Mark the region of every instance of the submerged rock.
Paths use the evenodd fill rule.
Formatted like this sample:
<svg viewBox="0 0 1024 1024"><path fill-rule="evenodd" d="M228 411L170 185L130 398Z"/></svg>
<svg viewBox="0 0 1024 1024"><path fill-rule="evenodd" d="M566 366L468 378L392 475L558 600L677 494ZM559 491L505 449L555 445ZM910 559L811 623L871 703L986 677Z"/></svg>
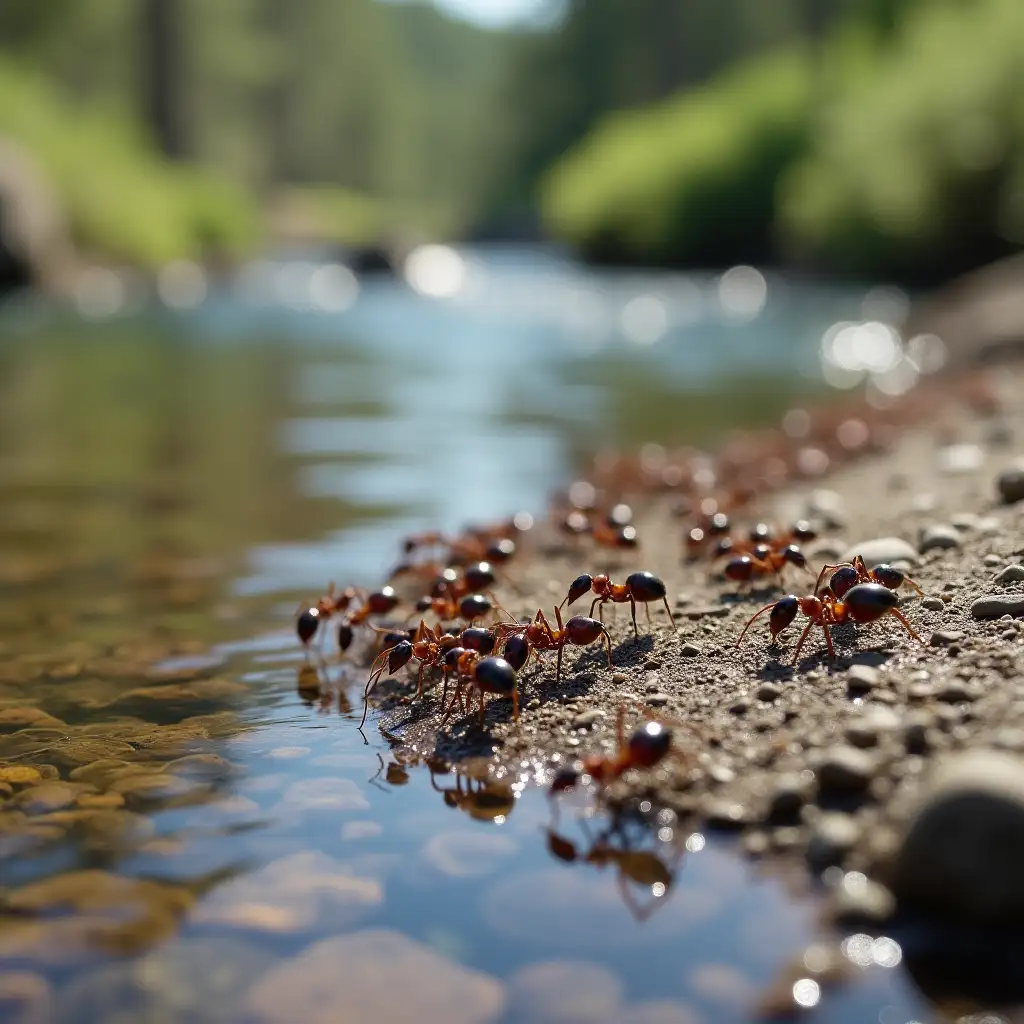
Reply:
<svg viewBox="0 0 1024 1024"><path fill-rule="evenodd" d="M1020 927L1024 920L1024 767L1023 759L993 751L977 751L958 755L937 770L906 827L893 864L892 887L900 908L921 911L949 922L994 927Z"/></svg>

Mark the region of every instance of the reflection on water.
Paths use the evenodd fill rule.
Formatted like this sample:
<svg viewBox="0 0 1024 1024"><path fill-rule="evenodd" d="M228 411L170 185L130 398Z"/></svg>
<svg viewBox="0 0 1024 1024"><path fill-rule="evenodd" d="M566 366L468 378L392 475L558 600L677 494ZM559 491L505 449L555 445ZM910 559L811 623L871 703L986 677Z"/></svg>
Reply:
<svg viewBox="0 0 1024 1024"><path fill-rule="evenodd" d="M528 782L540 766L525 764L519 779L405 763L376 732L364 740L351 699L364 674L345 665L326 678L304 664L290 625L297 602L321 592L329 579L375 583L390 564L398 535L540 507L577 457L598 444L708 437L727 425L776 417L794 388L806 388L826 325L857 314L859 296L798 291L744 272L725 279L594 277L558 261L509 255L459 266L420 261L420 293L381 281L355 289L347 277L292 274L290 308L268 305L260 289L243 298L214 294L179 319L150 315L82 323L9 313L0 343L0 1018L24 1021L336 1021L339 1008L362 1020L506 1021L684 1022L746 1020L772 983L819 982L792 963L813 935L814 904L773 877L758 878L729 847L651 809L610 815L568 803L557 814ZM859 979L823 1002L821 1020L911 1020L919 1003L900 971L839 954ZM161 286L185 310L197 295L183 271Z"/></svg>

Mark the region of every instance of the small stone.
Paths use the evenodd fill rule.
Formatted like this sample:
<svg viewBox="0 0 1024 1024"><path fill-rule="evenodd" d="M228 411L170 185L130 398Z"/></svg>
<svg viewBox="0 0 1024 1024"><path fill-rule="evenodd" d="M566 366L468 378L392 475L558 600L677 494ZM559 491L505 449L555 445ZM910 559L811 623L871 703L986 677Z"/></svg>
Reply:
<svg viewBox="0 0 1024 1024"><path fill-rule="evenodd" d="M749 709L749 702L742 698L735 701L729 708L730 712L737 715L745 714Z"/></svg>
<svg viewBox="0 0 1024 1024"><path fill-rule="evenodd" d="M984 556L982 560L983 564L988 567L993 568L998 565L999 565L1002 560L998 554L991 553Z"/></svg>
<svg viewBox="0 0 1024 1024"><path fill-rule="evenodd" d="M707 769L707 776L717 783L722 784L726 784L734 781L736 775L734 771L726 765L718 763L713 763Z"/></svg>
<svg viewBox="0 0 1024 1024"><path fill-rule="evenodd" d="M906 541L897 537L884 537L860 542L849 547L843 556L842 561L849 562L858 554L862 557L869 569L881 564L891 564L901 560L913 564L917 562L917 551Z"/></svg>
<svg viewBox="0 0 1024 1024"><path fill-rule="evenodd" d="M881 680L881 674L877 669L867 665L852 665L847 674L847 689L851 695L862 695L877 687Z"/></svg>
<svg viewBox="0 0 1024 1024"><path fill-rule="evenodd" d="M645 699L646 703L652 706L663 706L669 703L671 699L669 694L660 691L647 695Z"/></svg>
<svg viewBox="0 0 1024 1024"><path fill-rule="evenodd" d="M692 603L692 595L687 592L679 592L676 597L675 601L676 607L682 607Z"/></svg>
<svg viewBox="0 0 1024 1024"><path fill-rule="evenodd" d="M1000 497L1004 503L1011 504L1024 499L1024 467L1011 467L999 473L996 479L996 486Z"/></svg>
<svg viewBox="0 0 1024 1024"><path fill-rule="evenodd" d="M0 1019L10 1024L45 1024L56 1019L53 995L50 986L42 976L28 971L10 970L0 972Z"/></svg>
<svg viewBox="0 0 1024 1024"><path fill-rule="evenodd" d="M932 745L929 733L932 719L927 716L915 714L906 724L904 730L904 744L908 753L914 755L921 755L927 752Z"/></svg>
<svg viewBox="0 0 1024 1024"><path fill-rule="evenodd" d="M854 847L860 838L861 830L854 818L850 815L838 812L826 812L821 814L813 824L807 854L808 861L819 869L841 863L846 854Z"/></svg>
<svg viewBox="0 0 1024 1024"><path fill-rule="evenodd" d="M961 542L959 534L952 526L941 524L934 524L921 531L919 542L919 549L922 553L932 550L941 550L959 547Z"/></svg>
<svg viewBox="0 0 1024 1024"><path fill-rule="evenodd" d="M931 646L947 646L961 642L966 635L961 631L955 630L937 630L932 633L929 642Z"/></svg>
<svg viewBox="0 0 1024 1024"><path fill-rule="evenodd" d="M944 611L946 606L941 598L933 596L926 596L921 603L923 608L933 611L939 612Z"/></svg>
<svg viewBox="0 0 1024 1024"><path fill-rule="evenodd" d="M43 781L41 773L36 768L25 765L12 765L5 767L0 767L0 782L8 783L14 788L22 788L37 785Z"/></svg>
<svg viewBox="0 0 1024 1024"><path fill-rule="evenodd" d="M769 682L764 682L759 687L757 693L758 699L762 701L771 702L775 701L782 694L782 689L776 684Z"/></svg>
<svg viewBox="0 0 1024 1024"><path fill-rule="evenodd" d="M689 658L697 657L702 653L700 648L693 644L689 643L686 643L680 646L680 652L681 656Z"/></svg>
<svg viewBox="0 0 1024 1024"><path fill-rule="evenodd" d="M190 792L193 788L188 781L177 776L165 773L129 775L118 779L109 787L111 792L122 794L127 806L133 809L182 797Z"/></svg>
<svg viewBox="0 0 1024 1024"><path fill-rule="evenodd" d="M1024 751L1024 729L1012 727L1003 727L997 731L994 737L994 743L996 747L1007 751L1020 752Z"/></svg>
<svg viewBox="0 0 1024 1024"><path fill-rule="evenodd" d="M977 529L980 521L979 517L973 513L959 513L950 517L950 524L959 531L964 532L968 532Z"/></svg>
<svg viewBox="0 0 1024 1024"><path fill-rule="evenodd" d="M27 706L16 706L0 709L0 733L11 732L27 728L63 728L66 724L61 720L35 707Z"/></svg>
<svg viewBox="0 0 1024 1024"><path fill-rule="evenodd" d="M976 700L980 695L976 688L969 685L965 679L955 677L942 684L938 689L936 695L938 699L950 703L970 702Z"/></svg>
<svg viewBox="0 0 1024 1024"><path fill-rule="evenodd" d="M947 923L965 923L987 928L1016 928L1024 917L1024 875L1019 868L1024 859L1024 763L1020 758L993 751L978 750L958 755L945 763L933 775L903 833L892 871L893 890L901 910L911 909L930 914Z"/></svg>
<svg viewBox="0 0 1024 1024"><path fill-rule="evenodd" d="M574 717L570 726L575 729L590 729L601 718L605 717L605 711L598 709L590 709L581 712Z"/></svg>
<svg viewBox="0 0 1024 1024"><path fill-rule="evenodd" d="M845 927L854 927L860 925L880 925L890 920L895 912L895 897L886 887L865 877L860 872L847 872L843 881L832 893L826 909L835 924Z"/></svg>
<svg viewBox="0 0 1024 1024"><path fill-rule="evenodd" d="M958 475L973 472L980 468L984 460L984 452L978 445L965 443L947 446L938 452L937 461L939 471L947 475Z"/></svg>
<svg viewBox="0 0 1024 1024"><path fill-rule="evenodd" d="M860 715L850 722L845 731L846 738L851 745L862 749L877 746L880 735L895 731L901 725L901 718L891 709L883 705L873 704Z"/></svg>
<svg viewBox="0 0 1024 1024"><path fill-rule="evenodd" d="M805 507L807 516L818 519L829 529L843 529L846 525L846 520L843 497L837 491L826 489L816 489L810 494Z"/></svg>
<svg viewBox="0 0 1024 1024"><path fill-rule="evenodd" d="M999 573L995 577L995 582L1006 583L1019 582L1024 581L1024 565L1015 564L1008 565Z"/></svg>
<svg viewBox="0 0 1024 1024"><path fill-rule="evenodd" d="M769 838L764 832L755 830L744 833L740 841L741 848L746 855L755 858L764 856L769 851Z"/></svg>
<svg viewBox="0 0 1024 1024"><path fill-rule="evenodd" d="M1018 616L1024 614L1024 595L986 595L975 600L971 605L971 614L976 619L989 619L998 618L1004 615Z"/></svg>
<svg viewBox="0 0 1024 1024"><path fill-rule="evenodd" d="M622 672L615 672L612 676L612 683L618 685L624 684L627 680L627 675Z"/></svg>
<svg viewBox="0 0 1024 1024"><path fill-rule="evenodd" d="M39 785L22 790L15 801L17 807L30 815L40 815L61 810L73 806L80 792L92 789L82 784L54 782L44 782Z"/></svg>
<svg viewBox="0 0 1024 1024"><path fill-rule="evenodd" d="M818 767L819 786L823 792L846 793L860 793L866 790L876 769L876 761L872 756L851 746L840 745L830 750Z"/></svg>
<svg viewBox="0 0 1024 1024"><path fill-rule="evenodd" d="M768 820L774 824L787 824L796 822L808 798L808 783L798 774L785 774L777 777L773 783L768 806Z"/></svg>

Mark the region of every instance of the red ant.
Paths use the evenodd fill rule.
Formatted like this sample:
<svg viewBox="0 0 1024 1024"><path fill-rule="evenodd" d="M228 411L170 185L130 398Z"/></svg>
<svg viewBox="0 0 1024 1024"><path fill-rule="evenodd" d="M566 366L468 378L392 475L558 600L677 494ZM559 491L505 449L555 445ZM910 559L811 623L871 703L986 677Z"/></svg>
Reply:
<svg viewBox="0 0 1024 1024"><path fill-rule="evenodd" d="M482 594L473 593L459 599L447 595L431 598L424 598L417 602L415 612L431 611L441 619L463 619L468 622L472 622L494 611L494 603Z"/></svg>
<svg viewBox="0 0 1024 1024"><path fill-rule="evenodd" d="M726 565L723 572L728 579L738 582L748 582L756 576L778 575L789 564L808 572L806 558L800 548L792 544L787 544L777 551L765 545L760 545L754 549L754 553L740 555L731 559Z"/></svg>
<svg viewBox="0 0 1024 1024"><path fill-rule="evenodd" d="M365 722L368 706L368 697L383 674L394 675L414 658L419 662L416 697L421 697L423 692L423 676L425 668L438 666L442 663L448 651L457 647L460 639L451 634L443 633L439 627L431 630L422 619L411 640L403 638L393 645L386 648L377 656L371 666L368 680L364 690L364 706L360 729Z"/></svg>
<svg viewBox="0 0 1024 1024"><path fill-rule="evenodd" d="M336 594L335 585L331 580L326 594L319 599L316 604L301 611L296 620L296 631L301 643L308 650L309 644L316 634L321 622L325 622L335 614L343 612L351 603L359 598L359 591L351 586Z"/></svg>
<svg viewBox="0 0 1024 1024"><path fill-rule="evenodd" d="M807 521L799 520L789 529L777 535L771 526L765 523L756 524L745 539L727 535L721 538L713 548L712 555L715 559L729 555L756 554L760 548L766 546L772 550L777 551L788 545L794 545L816 539L817 533Z"/></svg>
<svg viewBox="0 0 1024 1024"><path fill-rule="evenodd" d="M686 546L691 556L695 557L703 550L705 545L711 538L727 536L730 526L729 517L723 512L719 511L704 517L702 524L691 529L686 536Z"/></svg>
<svg viewBox="0 0 1024 1024"><path fill-rule="evenodd" d="M909 634L919 642L923 641L897 607L898 599L894 591L874 582L856 584L845 593L842 600L827 592L820 597L788 595L758 610L748 621L736 644L738 648L747 631L755 620L766 611L770 611L769 622L772 641L793 622L799 611L811 619L802 633L792 659L795 664L803 644L811 629L817 624L823 629L829 656L836 656L828 628L849 621L860 624L874 622L890 614L897 618Z"/></svg>
<svg viewBox="0 0 1024 1024"><path fill-rule="evenodd" d="M905 583L909 584L921 597L925 596L920 586L901 571L886 564L881 564L869 570L861 555L856 555L852 562L846 562L823 565L815 586L815 594L820 590L822 579L829 570L835 570L830 577L828 588L840 601L855 585L865 583L877 583L895 592Z"/></svg>
<svg viewBox="0 0 1024 1024"><path fill-rule="evenodd" d="M571 604L591 590L597 595L592 602L590 612L592 616L595 606L599 607L599 615L603 614L604 603L630 603L635 636L639 636L636 618L636 602L643 603L650 623L649 602L659 600L663 602L670 620L674 626L674 617L667 600L665 583L649 572L639 571L629 575L624 584L614 584L607 575L601 574L594 576L583 574L573 581L562 604Z"/></svg>
<svg viewBox="0 0 1024 1024"><path fill-rule="evenodd" d="M514 668L504 658L496 656L481 657L477 651L467 649L458 657L455 668L458 674L456 690L448 709L441 720L443 725L457 704L462 705L462 691L464 685L479 692L479 724L483 727L485 711L485 693L492 693L512 698L514 721L519 721L517 676Z"/></svg>
<svg viewBox="0 0 1024 1024"><path fill-rule="evenodd" d="M613 667L610 636L604 624L594 619L581 616L573 616L563 625L559 607L555 607L557 628L552 627L540 608L531 622L518 624L500 623L496 627L505 642L505 649L511 656L508 660L511 665L524 664L532 651L557 650L556 683L560 680L563 650L566 645L588 646L603 638L606 645L609 669Z"/></svg>
<svg viewBox="0 0 1024 1024"><path fill-rule="evenodd" d="M619 707L616 727L617 751L613 756L591 755L583 760L583 773L588 775L601 786L616 780L630 768L650 769L657 765L668 755L672 745L673 733L671 729L659 721L645 721L632 732L627 743L624 733L625 708ZM573 768L566 768L557 772L549 788L549 797L569 791L579 784L581 773Z"/></svg>

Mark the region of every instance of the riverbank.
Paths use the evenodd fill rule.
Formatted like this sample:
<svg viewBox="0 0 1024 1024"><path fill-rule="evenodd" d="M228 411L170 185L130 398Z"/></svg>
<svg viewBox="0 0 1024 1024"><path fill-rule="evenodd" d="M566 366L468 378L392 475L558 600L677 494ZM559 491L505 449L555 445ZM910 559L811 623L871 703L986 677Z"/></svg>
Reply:
<svg viewBox="0 0 1024 1024"><path fill-rule="evenodd" d="M742 849L757 858L800 851L816 869L837 866L883 878L890 876L900 833L933 766L966 749L1024 752L1024 702L1019 701L1020 637L1024 592L1019 506L1002 502L995 478L1012 464L1024 424L1024 406L1016 398L1020 370L1000 379L1004 412L984 421L955 406L906 433L890 451L865 458L821 481L783 491L760 509L760 517L784 524L802 515L818 520L824 532L806 547L813 568L863 552L868 560L902 564L923 589L923 600L904 587L900 607L924 641L918 645L892 617L869 627L835 627L836 660L827 660L821 630L813 629L795 667L790 664L802 617L772 646L765 616L752 627L740 649L735 644L752 613L786 591L769 587L744 594L705 561L681 561L683 523L660 498L636 509L642 546L635 556L611 558L544 537L533 539L534 555L515 567L516 588L499 594L521 616L553 608L580 571L609 571L616 580L641 567L664 578L677 625L653 604L653 627L640 614L641 636L634 640L626 607L607 615L615 667L609 670L600 647L567 650L562 682L555 684L553 656L539 669L534 662L520 674L522 721L512 723L508 700L489 705L485 731L475 727L475 716L441 730L435 702L385 706L381 726L407 757L489 758L492 774L528 769L539 782L582 755L614 753L616 714L624 706L630 728L649 716L675 722L676 757L649 772L629 771L604 794L613 803L646 798L694 824L739 831ZM858 909L877 914L888 907L887 896L866 890L878 902ZM786 586L809 593L809 578Z"/></svg>

